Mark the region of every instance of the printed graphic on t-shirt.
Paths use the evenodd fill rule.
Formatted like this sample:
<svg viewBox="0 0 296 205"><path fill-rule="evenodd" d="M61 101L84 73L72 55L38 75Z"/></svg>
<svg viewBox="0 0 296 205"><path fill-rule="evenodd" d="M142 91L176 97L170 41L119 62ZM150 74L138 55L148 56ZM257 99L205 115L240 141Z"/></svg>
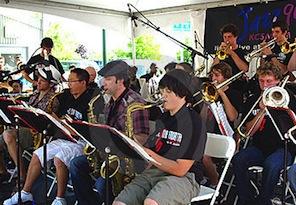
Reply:
<svg viewBox="0 0 296 205"><path fill-rule="evenodd" d="M73 108L69 108L67 111L67 115L68 114L74 118L74 119L78 120L82 120L83 117L81 112L80 112Z"/></svg>
<svg viewBox="0 0 296 205"><path fill-rule="evenodd" d="M183 137L181 133L173 131L170 131L166 129L164 129L158 133L157 133L156 137L157 136L156 146L156 151L157 151L161 150L164 145L169 145L173 146L178 147L181 145L182 139Z"/></svg>

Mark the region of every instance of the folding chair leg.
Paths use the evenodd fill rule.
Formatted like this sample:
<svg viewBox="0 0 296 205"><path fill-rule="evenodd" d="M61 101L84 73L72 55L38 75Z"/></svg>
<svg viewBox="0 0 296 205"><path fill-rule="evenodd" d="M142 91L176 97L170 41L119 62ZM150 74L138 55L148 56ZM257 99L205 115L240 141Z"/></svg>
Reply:
<svg viewBox="0 0 296 205"><path fill-rule="evenodd" d="M51 192L52 192L53 186L54 188L55 183L57 183L57 178L55 177L54 176L53 181L47 193L47 197L49 197Z"/></svg>
<svg viewBox="0 0 296 205"><path fill-rule="evenodd" d="M228 185L228 187L226 191L225 195L220 201L220 203L222 203L226 201L227 201L228 196L232 187L236 185L233 185L234 179L235 178L233 174L231 178L231 179Z"/></svg>
<svg viewBox="0 0 296 205"><path fill-rule="evenodd" d="M9 177L8 183L11 183L12 180L17 171L17 167L15 167L15 168L11 174L10 179Z"/></svg>

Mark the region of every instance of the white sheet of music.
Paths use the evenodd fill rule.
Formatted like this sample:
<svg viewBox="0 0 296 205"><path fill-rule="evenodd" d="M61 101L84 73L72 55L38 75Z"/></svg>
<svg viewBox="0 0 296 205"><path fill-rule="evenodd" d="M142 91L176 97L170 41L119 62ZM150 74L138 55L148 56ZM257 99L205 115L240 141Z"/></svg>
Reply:
<svg viewBox="0 0 296 205"><path fill-rule="evenodd" d="M209 105L212 112L219 126L221 133L228 136L233 136L234 132L229 123L225 112L224 109L223 105L219 102L214 102ZM220 124L223 128L222 130L220 126Z"/></svg>
<svg viewBox="0 0 296 205"><path fill-rule="evenodd" d="M125 141L131 146L135 149L135 151L145 159L150 162L156 163L156 164L160 165L160 163L158 162L149 155L146 152L138 143L131 139L127 136L113 127L108 128L113 131L121 137Z"/></svg>

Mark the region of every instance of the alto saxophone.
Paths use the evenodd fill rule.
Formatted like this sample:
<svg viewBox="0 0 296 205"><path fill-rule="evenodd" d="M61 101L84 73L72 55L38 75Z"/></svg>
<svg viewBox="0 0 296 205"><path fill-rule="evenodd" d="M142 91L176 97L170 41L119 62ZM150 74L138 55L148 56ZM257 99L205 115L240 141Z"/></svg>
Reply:
<svg viewBox="0 0 296 205"><path fill-rule="evenodd" d="M89 155L87 155L87 159L92 170L92 173L95 177L100 175L101 163L99 163L103 160L101 160L101 156L102 156L98 150L96 150L96 151ZM88 122L93 123L98 123L96 115L94 113L94 104L99 98L105 94L105 90L100 90L99 94L92 98L88 104L88 108L87 112Z"/></svg>

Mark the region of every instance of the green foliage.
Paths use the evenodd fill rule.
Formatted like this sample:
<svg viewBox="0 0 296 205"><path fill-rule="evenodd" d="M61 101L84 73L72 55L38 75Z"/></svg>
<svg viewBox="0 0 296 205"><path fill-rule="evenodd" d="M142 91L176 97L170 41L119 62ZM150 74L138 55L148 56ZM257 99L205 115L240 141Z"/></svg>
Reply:
<svg viewBox="0 0 296 205"><path fill-rule="evenodd" d="M160 45L155 43L152 35L142 35L135 38L136 54L136 59L145 59L156 60L160 60L161 57L160 52ZM126 51L122 49L116 49L111 56L111 58L118 58L131 59L132 57L132 42L128 43L128 50Z"/></svg>
<svg viewBox="0 0 296 205"><path fill-rule="evenodd" d="M181 50L183 51L179 51L176 53L176 57L178 61L182 61L184 62L191 63L191 52L186 49ZM190 40L191 39L187 38L186 37L185 42L184 44L190 46L191 46Z"/></svg>
<svg viewBox="0 0 296 205"><path fill-rule="evenodd" d="M73 38L69 32L62 28L60 24L54 22L46 32L45 36L52 38L53 42L54 42L53 55L59 59L60 60L80 59L80 55L74 52L78 44Z"/></svg>

